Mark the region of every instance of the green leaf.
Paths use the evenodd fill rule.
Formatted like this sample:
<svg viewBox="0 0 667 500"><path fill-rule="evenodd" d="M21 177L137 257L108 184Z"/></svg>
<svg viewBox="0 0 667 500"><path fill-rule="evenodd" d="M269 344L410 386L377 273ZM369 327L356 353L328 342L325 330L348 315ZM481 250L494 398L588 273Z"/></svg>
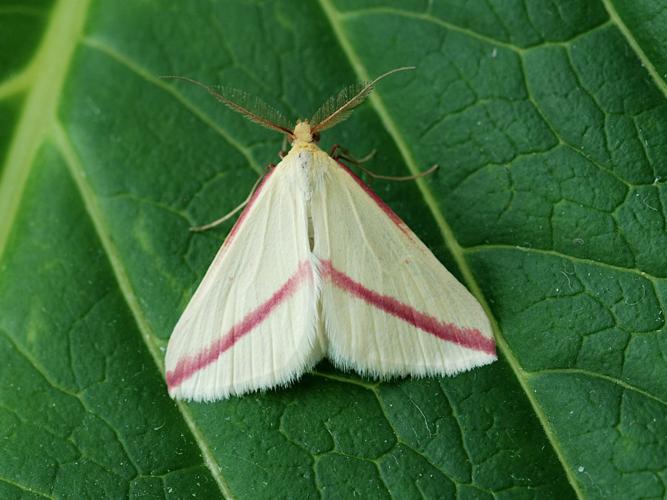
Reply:
<svg viewBox="0 0 667 500"><path fill-rule="evenodd" d="M0 498L236 497L365 498L657 498L667 495L667 342L664 313L667 296L667 186L667 17L660 0L548 1L273 1L109 2L90 0L33 1L0 5L0 311ZM173 403L163 383L163 354L171 329L232 224L198 235L187 228L215 219L240 203L267 163L276 161L282 138L242 119L196 88L158 78L171 73L245 89L294 117L310 116L325 98L345 85L408 64L419 69L382 81L371 100L323 138L323 148L337 142L359 155L378 149L370 168L382 174L407 175L440 163L438 173L411 183L373 182L373 187L483 303L494 321L500 356L498 363L452 378L405 379L379 383L322 364L291 387L211 404Z"/></svg>

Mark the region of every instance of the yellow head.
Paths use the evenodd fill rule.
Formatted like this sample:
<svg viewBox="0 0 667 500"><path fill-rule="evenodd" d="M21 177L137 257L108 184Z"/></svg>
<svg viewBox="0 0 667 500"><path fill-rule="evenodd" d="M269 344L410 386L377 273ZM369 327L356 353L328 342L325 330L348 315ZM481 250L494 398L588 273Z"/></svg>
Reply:
<svg viewBox="0 0 667 500"><path fill-rule="evenodd" d="M313 142L313 136L311 131L311 127L309 121L305 120L306 121L298 121L294 129L293 133L295 141L306 142L308 143Z"/></svg>

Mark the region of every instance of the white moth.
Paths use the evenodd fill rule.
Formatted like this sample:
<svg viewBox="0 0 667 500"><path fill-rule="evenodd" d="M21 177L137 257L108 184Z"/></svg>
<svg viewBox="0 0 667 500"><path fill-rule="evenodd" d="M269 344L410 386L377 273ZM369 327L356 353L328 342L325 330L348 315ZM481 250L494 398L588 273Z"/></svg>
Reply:
<svg viewBox="0 0 667 500"><path fill-rule="evenodd" d="M368 96L377 80L394 72L412 68L398 68L369 83L350 86L326 102L310 121L299 121L292 130L279 113L235 90L206 88L222 102L256 122L287 135L293 145L282 161L265 175L211 265L172 333L166 355L166 377L169 393L174 398L208 401L291 383L326 355L336 366L374 377L401 375L450 375L495 361L495 345L489 321L476 299L451 275L415 235L354 173L316 146L319 133L341 121Z"/></svg>

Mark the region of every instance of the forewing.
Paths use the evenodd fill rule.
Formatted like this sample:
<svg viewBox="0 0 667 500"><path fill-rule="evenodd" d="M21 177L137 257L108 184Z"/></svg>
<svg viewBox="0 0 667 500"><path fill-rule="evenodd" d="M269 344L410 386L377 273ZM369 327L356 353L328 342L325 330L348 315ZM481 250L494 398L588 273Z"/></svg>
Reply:
<svg viewBox="0 0 667 500"><path fill-rule="evenodd" d="M328 356L338 365L376 376L401 375L452 374L495 361L495 345L489 321L476 299L444 267L404 223L348 169L326 156L319 187L312 199L312 212L315 241L314 252L318 259L322 283L321 295L323 316L328 342Z"/></svg>
<svg viewBox="0 0 667 500"><path fill-rule="evenodd" d="M287 383L317 361L322 355L315 328L317 291L309 247L306 202L299 170L287 158L277 166L258 189L215 258L173 331L166 354L167 383L172 397L199 400L212 400Z"/></svg>

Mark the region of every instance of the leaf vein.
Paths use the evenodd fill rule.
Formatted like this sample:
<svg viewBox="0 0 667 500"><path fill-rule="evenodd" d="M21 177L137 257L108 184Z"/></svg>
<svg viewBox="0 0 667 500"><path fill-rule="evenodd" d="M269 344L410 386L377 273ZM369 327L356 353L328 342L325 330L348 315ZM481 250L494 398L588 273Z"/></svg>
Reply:
<svg viewBox="0 0 667 500"><path fill-rule="evenodd" d="M569 482L578 497L584 497L573 471L573 466L568 462L560 445L555 439L555 435L551 425L543 410L533 395L524 372L508 345L485 299L467 262L463 251L427 183L423 178L417 178L416 183L440 230L444 241L451 253L472 293L477 297L491 321L499 349L503 352L507 361L535 412L538 420L541 424L546 436L551 444ZM328 0L319 0L320 5L332 28L334 34L351 63L353 69L360 80L368 80L369 76L367 70L346 36L340 16ZM417 174L419 170L413 154L377 92L370 100L381 121L394 141L408 168L413 174Z"/></svg>
<svg viewBox="0 0 667 500"><path fill-rule="evenodd" d="M93 189L88 183L86 175L80 160L63 127L58 122L53 131L53 139L56 145L60 150L81 195L83 202L107 256L121 292L130 309L147 348L159 370L163 373L162 355L152 328L145 317L128 275L120 257L120 253L113 242L110 231L100 208L97 203ZM200 449L205 463L223 495L227 498L233 498L231 491L211 450L197 426L187 405L180 400L176 402L184 420Z"/></svg>
<svg viewBox="0 0 667 500"><path fill-rule="evenodd" d="M667 406L667 400L622 380L618 378L600 373L593 372L589 370L578 368L548 368L525 372L530 376L533 376L545 374L579 374L608 381L625 389L634 392L659 403L664 406Z"/></svg>
<svg viewBox="0 0 667 500"><path fill-rule="evenodd" d="M244 156L248 163L248 166L261 175L265 172L254 158L250 150L235 139L223 128L187 99L179 92L177 92L173 86L169 85L159 78L152 75L145 69L127 57L119 53L102 42L89 37L84 37L82 44L103 54L120 64L143 79L148 83L155 86L173 97L186 109L205 124L218 133L225 141L236 149Z"/></svg>

